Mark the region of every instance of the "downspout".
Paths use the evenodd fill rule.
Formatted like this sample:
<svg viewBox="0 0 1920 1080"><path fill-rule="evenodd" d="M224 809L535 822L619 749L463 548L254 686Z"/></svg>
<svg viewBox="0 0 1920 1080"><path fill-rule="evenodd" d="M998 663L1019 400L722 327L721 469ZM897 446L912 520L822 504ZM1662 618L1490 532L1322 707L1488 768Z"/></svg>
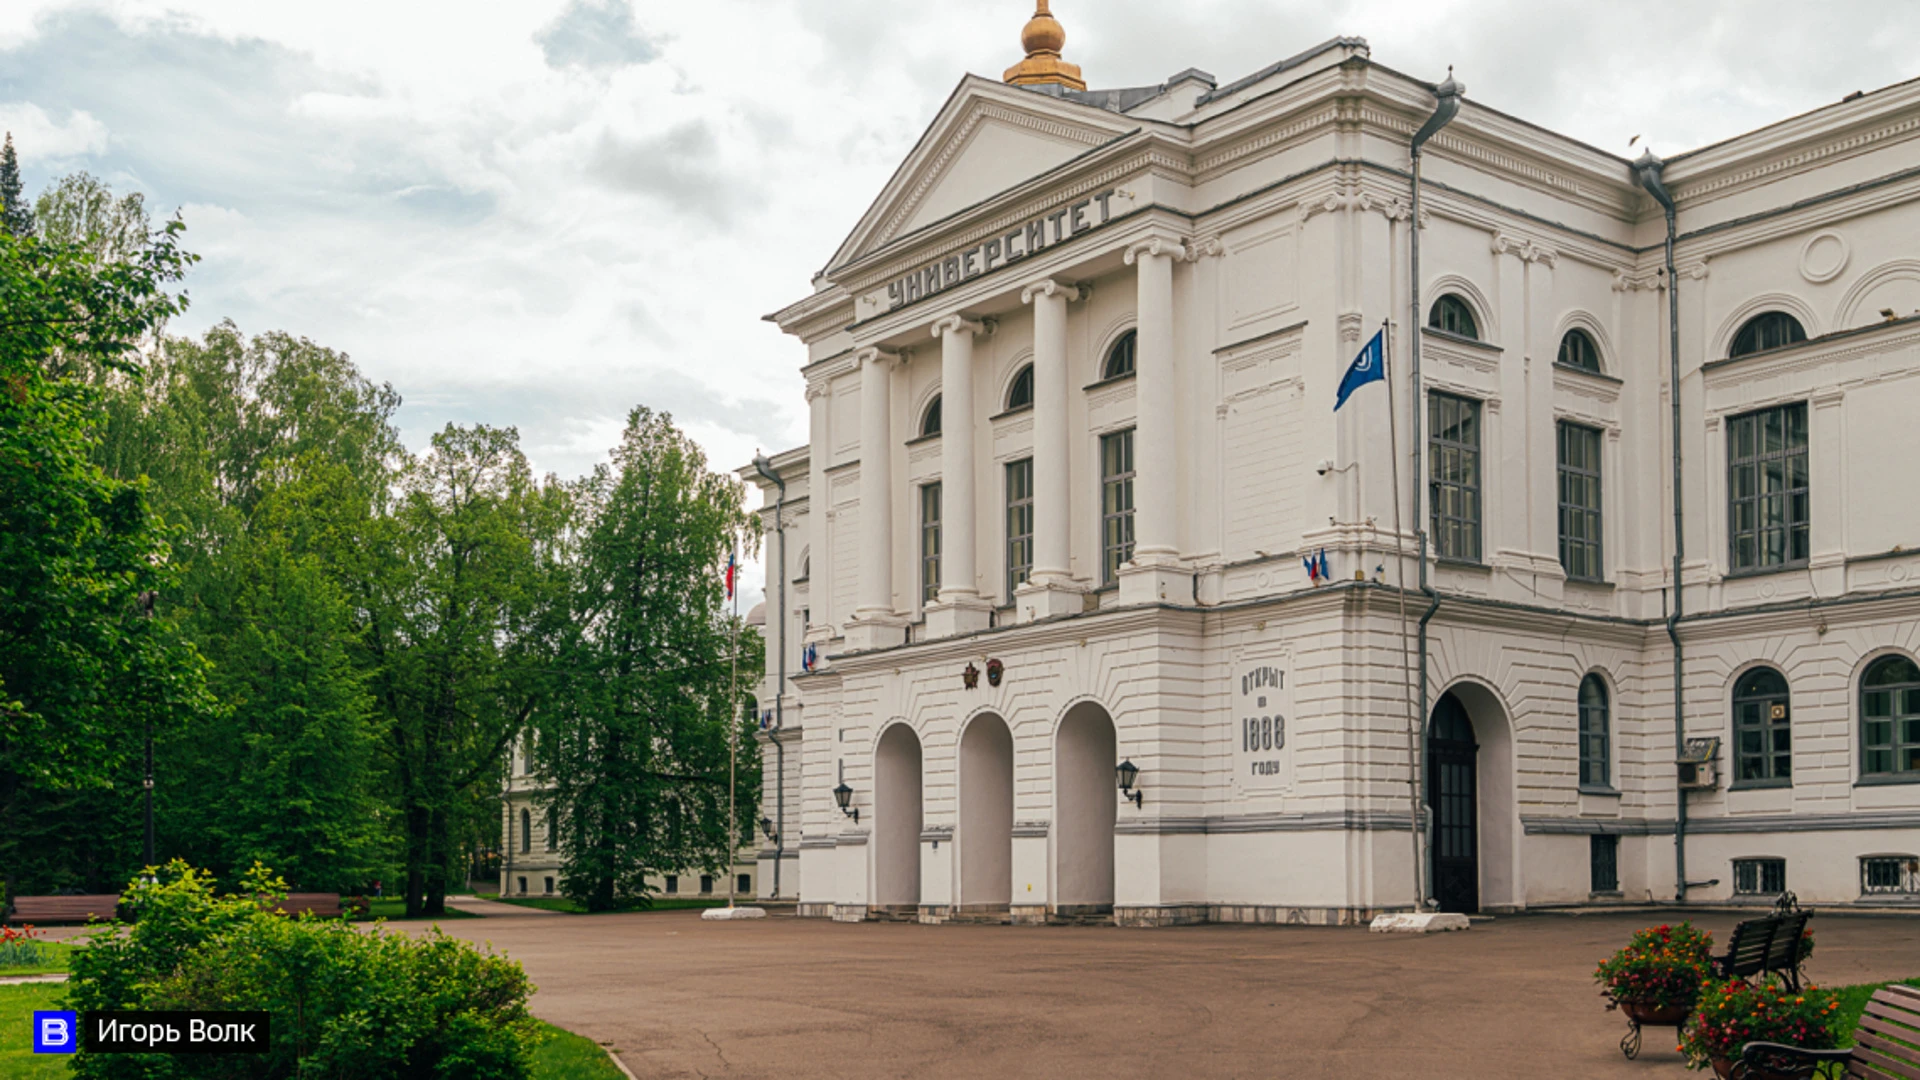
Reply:
<svg viewBox="0 0 1920 1080"><path fill-rule="evenodd" d="M1675 203L1662 181L1664 162L1648 150L1633 164L1639 182L1663 208L1665 217L1665 273L1668 300L1669 342L1669 390L1671 421L1671 457L1673 500L1672 601L1665 624L1673 655L1673 715L1676 764L1685 753L1684 660L1678 625L1683 615L1683 585L1684 531L1681 438L1682 434L1680 383L1677 278L1674 255L1677 219ZM1675 767L1676 816L1675 821L1676 902L1685 902L1688 885L1685 854L1687 818L1686 790L1679 782L1679 768Z"/></svg>
<svg viewBox="0 0 1920 1080"><path fill-rule="evenodd" d="M783 726L783 707L786 684L787 635L789 628L786 594L787 576L784 531L784 504L787 487L764 455L757 455L753 463L760 475L775 484L778 492L776 503L776 529L779 550L778 563L777 613L781 632L778 652L775 717L773 742L776 753L776 805L774 842L776 847L771 897L779 900L781 871L784 858L784 744L780 737Z"/></svg>
<svg viewBox="0 0 1920 1080"><path fill-rule="evenodd" d="M1428 625L1440 606L1440 597L1430 585L1428 571L1428 533L1425 525L1422 423L1426 405L1421 370L1421 343L1424 321L1421 307L1420 264L1421 151L1424 144L1456 117L1465 87L1453 80L1451 67L1447 79L1433 90L1438 102L1434 112L1412 138L1410 146L1411 170L1410 258L1411 331L1409 335L1411 392L1410 397L1413 497L1413 521L1417 537L1418 588L1430 603L1418 623L1417 639L1419 739L1412 755L1418 806L1426 808L1424 733L1430 711L1427 673L1428 651ZM1415 852L1415 882L1431 883L1432 813L1426 813L1426 855ZM1416 906L1424 911L1432 906L1429 889L1422 885ZM1423 831L1420 820L1409 822L1418 846Z"/></svg>

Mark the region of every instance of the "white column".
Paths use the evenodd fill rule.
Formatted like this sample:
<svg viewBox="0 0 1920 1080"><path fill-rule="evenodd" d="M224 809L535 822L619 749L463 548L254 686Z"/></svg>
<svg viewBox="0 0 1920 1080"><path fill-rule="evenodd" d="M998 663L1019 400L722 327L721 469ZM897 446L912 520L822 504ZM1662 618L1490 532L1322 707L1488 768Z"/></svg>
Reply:
<svg viewBox="0 0 1920 1080"><path fill-rule="evenodd" d="M892 562L891 374L899 358L898 353L870 347L857 356L862 371L860 453L860 567L856 610L847 630L848 645L856 650L886 647L903 643L898 629L903 623L893 607Z"/></svg>
<svg viewBox="0 0 1920 1080"><path fill-rule="evenodd" d="M1129 246L1124 258L1137 270L1136 425L1134 436L1134 559L1120 574L1121 604L1190 599L1191 588L1178 566L1177 475L1177 392L1174 358L1172 264L1175 257L1185 254L1180 242L1156 236Z"/></svg>
<svg viewBox="0 0 1920 1080"><path fill-rule="evenodd" d="M1071 503L1069 467L1066 304L1079 296L1079 287L1047 279L1024 288L1021 301L1034 307L1034 439L1033 446L1034 506L1034 562L1030 581L1015 592L1021 621L1083 611L1082 590L1072 579L1069 546Z"/></svg>
<svg viewBox="0 0 1920 1080"><path fill-rule="evenodd" d="M931 333L942 342L941 580L938 603L926 607L928 637L942 637L987 628L991 605L979 597L976 582L975 407L973 397L973 348L976 335L991 333L991 326L956 315L937 321Z"/></svg>

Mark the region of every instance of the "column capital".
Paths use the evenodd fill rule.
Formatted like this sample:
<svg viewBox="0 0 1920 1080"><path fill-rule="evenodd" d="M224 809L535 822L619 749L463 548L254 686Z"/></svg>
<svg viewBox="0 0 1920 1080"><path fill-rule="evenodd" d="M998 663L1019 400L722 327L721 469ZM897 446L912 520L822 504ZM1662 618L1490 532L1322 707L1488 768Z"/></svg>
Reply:
<svg viewBox="0 0 1920 1080"><path fill-rule="evenodd" d="M1082 285L1051 278L1045 278L1027 285L1022 289L1021 300L1023 304L1032 303L1035 296L1048 297L1063 293L1068 302L1084 299L1092 290Z"/></svg>
<svg viewBox="0 0 1920 1080"><path fill-rule="evenodd" d="M931 337L940 338L949 332L963 332L979 337L991 336L997 328L997 321L989 317L978 320L972 320L963 315L955 314L935 321L931 328Z"/></svg>
<svg viewBox="0 0 1920 1080"><path fill-rule="evenodd" d="M1196 262L1209 257L1218 257L1224 255L1224 246L1218 235L1188 239L1185 245L1184 259L1189 262Z"/></svg>
<svg viewBox="0 0 1920 1080"><path fill-rule="evenodd" d="M1129 243L1124 250L1124 262L1128 265L1133 265L1142 257L1186 258L1186 246L1181 240L1168 236L1149 236Z"/></svg>
<svg viewBox="0 0 1920 1080"><path fill-rule="evenodd" d="M904 362L907 355L904 351L878 347L867 347L859 350L855 355L855 366L864 367L871 364L878 364L884 367L891 367Z"/></svg>

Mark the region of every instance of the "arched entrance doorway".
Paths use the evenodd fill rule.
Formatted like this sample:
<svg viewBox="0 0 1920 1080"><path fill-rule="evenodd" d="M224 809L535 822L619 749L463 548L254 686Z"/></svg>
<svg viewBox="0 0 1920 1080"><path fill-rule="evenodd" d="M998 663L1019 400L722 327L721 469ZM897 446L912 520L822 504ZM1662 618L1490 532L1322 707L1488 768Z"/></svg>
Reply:
<svg viewBox="0 0 1920 1080"><path fill-rule="evenodd" d="M1094 702L1082 702L1069 709L1056 736L1055 763L1056 794L1053 833L1055 840L1056 910L1064 914L1111 912L1114 898L1114 829L1117 812L1115 774L1117 740L1114 725L1106 710Z"/></svg>
<svg viewBox="0 0 1920 1080"><path fill-rule="evenodd" d="M1433 896L1442 911L1468 913L1479 911L1479 844L1477 812L1477 742L1465 707L1454 693L1443 694L1433 711L1427 745L1428 800L1434 816L1432 842Z"/></svg>
<svg viewBox="0 0 1920 1080"><path fill-rule="evenodd" d="M894 724L884 732L875 751L874 826L874 907L894 909L917 909L920 896L920 837L923 821L921 745L914 731L905 724Z"/></svg>
<svg viewBox="0 0 1920 1080"><path fill-rule="evenodd" d="M1005 721L995 714L983 714L969 723L961 739L959 759L959 902L964 908L1008 908L1012 895L1013 741Z"/></svg>

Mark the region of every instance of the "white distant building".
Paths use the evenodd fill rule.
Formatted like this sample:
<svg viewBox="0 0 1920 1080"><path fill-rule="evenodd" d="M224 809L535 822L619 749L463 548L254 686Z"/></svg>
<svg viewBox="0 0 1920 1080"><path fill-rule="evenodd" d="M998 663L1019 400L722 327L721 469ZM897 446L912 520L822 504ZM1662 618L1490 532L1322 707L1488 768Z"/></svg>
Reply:
<svg viewBox="0 0 1920 1080"><path fill-rule="evenodd" d="M769 318L804 344L811 442L772 459L786 486L787 587L768 636L790 679L763 687L766 807L781 836L761 846L761 894L798 898L803 915L1042 920L1352 922L1415 903L1412 776L1427 777L1420 874L1442 908L1471 911L1675 898L1685 875L1687 900L1768 902L1783 889L1825 906L1920 900L1920 80L1861 95L1647 167L1676 204L1683 597L1675 597L1666 215L1629 161L1467 100L1420 155L1421 440L1415 445L1410 372L1411 139L1451 91L1374 63L1363 40L1338 38L1227 85L1190 68L1153 87L1086 91L1042 3L1007 82L967 76L803 298ZM1362 345L1389 319L1406 561L1397 563L1387 387L1367 385L1336 413L1335 388ZM1428 723L1411 725L1401 634L1427 617ZM1415 466L1424 489L1432 611L1413 555ZM1677 607L1685 740L1674 737ZM1119 763L1137 766L1138 804L1115 790ZM1302 562L1323 552L1331 580L1314 582Z"/></svg>

